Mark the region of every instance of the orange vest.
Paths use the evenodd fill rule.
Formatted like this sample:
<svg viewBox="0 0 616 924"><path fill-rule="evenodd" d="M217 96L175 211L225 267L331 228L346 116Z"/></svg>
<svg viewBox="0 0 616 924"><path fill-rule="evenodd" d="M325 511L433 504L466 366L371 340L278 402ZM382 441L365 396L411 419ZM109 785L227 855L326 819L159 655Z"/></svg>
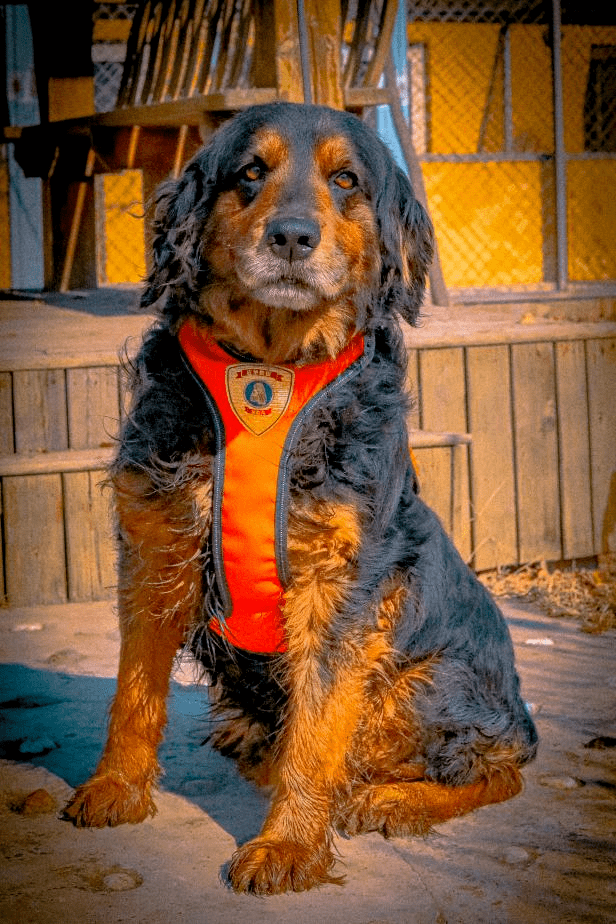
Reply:
<svg viewBox="0 0 616 924"><path fill-rule="evenodd" d="M225 607L224 619L212 619L209 626L238 648L257 653L272 653L286 650L282 612L284 582L288 579L286 560L286 520L287 464L293 443L307 412L327 396L329 389L346 380L364 365L356 361L364 355L364 337L358 334L335 360L301 366L268 364L255 361L241 362L224 350L191 319L180 327L179 341L188 363L202 388L214 420L217 445L214 467L212 548L217 581Z"/></svg>

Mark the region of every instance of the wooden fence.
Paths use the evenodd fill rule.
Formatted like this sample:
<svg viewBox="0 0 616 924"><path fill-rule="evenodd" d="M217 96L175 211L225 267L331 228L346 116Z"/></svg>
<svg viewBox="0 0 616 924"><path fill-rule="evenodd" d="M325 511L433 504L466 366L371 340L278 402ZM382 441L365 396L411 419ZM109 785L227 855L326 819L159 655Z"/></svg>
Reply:
<svg viewBox="0 0 616 924"><path fill-rule="evenodd" d="M424 497L437 510L464 557L479 570L540 559L580 559L607 551L616 525L616 338L614 328L588 325L533 339L527 330L522 341L483 338L483 342L411 341L409 376L418 401L411 421L412 435ZM114 551L107 496L101 486L124 404L119 368L113 359L103 363L99 356L91 366L85 358L54 366L0 371L0 468L2 511L2 591L11 606L107 599L114 594ZM465 444L465 433L471 433L472 444ZM424 431L440 431L435 438Z"/></svg>
<svg viewBox="0 0 616 924"><path fill-rule="evenodd" d="M426 429L439 428L469 432L473 436L471 448L458 448L454 466L456 490L455 504L451 505L452 462L450 449L417 450L424 497L440 514L464 558L478 570L544 559L550 561L581 559L609 551L616 525L616 340L613 331L600 338L588 327L586 336L571 328L558 339L531 339L527 332L524 341L440 345L410 350L411 376L419 393L413 425Z"/></svg>

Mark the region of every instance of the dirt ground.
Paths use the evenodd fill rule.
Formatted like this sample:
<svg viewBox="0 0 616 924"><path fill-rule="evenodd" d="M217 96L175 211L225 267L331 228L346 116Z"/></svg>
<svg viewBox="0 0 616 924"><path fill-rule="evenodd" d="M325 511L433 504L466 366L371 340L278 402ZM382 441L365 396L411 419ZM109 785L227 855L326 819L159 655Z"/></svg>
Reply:
<svg viewBox="0 0 616 924"><path fill-rule="evenodd" d="M196 683L191 664L182 662L173 680L168 733L161 753L165 774L157 800L158 816L140 825L95 831L77 830L58 816L73 787L87 777L99 756L117 663L118 635L112 605L104 603L3 611L0 623L0 704L2 711L0 782L0 919L7 924L142 922L149 924L261 924L305 924L506 924L572 924L616 922L616 725L615 630L599 635L583 634L575 621L550 619L528 604L506 602L504 607L514 640L525 697L534 708L542 743L537 760L526 771L526 790L515 799L443 825L427 838L398 838L387 841L376 834L335 841L345 885L268 898L235 895L225 883L225 870L235 846L257 833L266 811L266 799L238 776L232 763L201 744L207 732L206 691Z"/></svg>

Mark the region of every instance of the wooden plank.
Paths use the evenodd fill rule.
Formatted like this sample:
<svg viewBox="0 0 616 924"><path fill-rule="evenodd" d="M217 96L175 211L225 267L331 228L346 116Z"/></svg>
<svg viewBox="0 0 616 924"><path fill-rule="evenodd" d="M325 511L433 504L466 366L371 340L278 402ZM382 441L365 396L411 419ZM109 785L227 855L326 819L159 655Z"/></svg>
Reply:
<svg viewBox="0 0 616 924"><path fill-rule="evenodd" d="M8 601L11 606L25 606L66 602L66 577L62 487L60 475L10 477L3 480L6 585Z"/></svg>
<svg viewBox="0 0 616 924"><path fill-rule="evenodd" d="M438 306L431 305L425 313L426 320L424 324L414 328L404 325L403 330L406 344L419 349L465 346L507 345L515 343L555 342L588 339L613 339L616 334L616 324L610 321L595 323L539 320L534 324L521 324L512 318L510 313L504 308L502 318L495 309L494 315L481 318L477 323L466 323L464 313L461 320L456 322Z"/></svg>
<svg viewBox="0 0 616 924"><path fill-rule="evenodd" d="M419 371L419 366L418 351L410 348L407 352L408 361L407 382L407 387L412 399L412 406L411 411L408 417L408 423L409 429L416 430L421 430L420 419Z"/></svg>
<svg viewBox="0 0 616 924"><path fill-rule="evenodd" d="M26 454L13 454L0 457L0 477L12 477L20 475L36 475L84 471L102 471L109 465L115 452L115 448L106 447L86 450L68 450Z"/></svg>
<svg viewBox="0 0 616 924"><path fill-rule="evenodd" d="M367 85L376 85L380 78L391 50L391 41L396 19L398 12L398 5L390 0L390 2L385 2L382 12L382 16L376 46L374 50L374 54L366 71L364 80Z"/></svg>
<svg viewBox="0 0 616 924"><path fill-rule="evenodd" d="M370 87L347 87L344 91L345 106L349 109L360 109L367 106L384 105L388 105L389 95L386 88Z"/></svg>
<svg viewBox="0 0 616 924"><path fill-rule="evenodd" d="M8 372L4 373L0 373L0 455L14 453L13 399L12 392L12 375Z"/></svg>
<svg viewBox="0 0 616 924"><path fill-rule="evenodd" d="M4 510L4 494L2 482L0 478L0 595L1 593L0 605L5 606L8 604L5 569L5 562L6 558L5 549L5 532L3 528Z"/></svg>
<svg viewBox="0 0 616 924"><path fill-rule="evenodd" d="M448 447L467 446L472 443L472 435L467 433L456 433L441 431L435 431L417 430L411 429L409 432L409 445L414 448L431 448Z"/></svg>
<svg viewBox="0 0 616 924"><path fill-rule="evenodd" d="M297 5L286 0L274 0L275 29L274 38L274 51L276 66L276 75L277 93L287 100L300 103L304 101L304 97L301 60L299 42L299 29L297 9Z"/></svg>
<svg viewBox="0 0 616 924"><path fill-rule="evenodd" d="M340 55L341 37L341 17L340 0L304 0L306 18L310 38L313 97L314 103L340 109L344 106Z"/></svg>
<svg viewBox="0 0 616 924"><path fill-rule="evenodd" d="M452 446L430 447L413 447L413 455L420 488L420 496L434 511L441 521L447 533L453 537L456 526L456 455L458 450Z"/></svg>
<svg viewBox="0 0 616 924"><path fill-rule="evenodd" d="M65 449L68 447L68 440L65 373L62 369L16 371L13 375L14 403L15 452L36 452Z"/></svg>
<svg viewBox="0 0 616 924"><path fill-rule="evenodd" d="M560 471L560 494L563 540L563 558L572 559L594 555L594 536L593 538L589 438L589 428L585 350L584 341L572 341L555 344L556 372L556 388L558 424Z"/></svg>
<svg viewBox="0 0 616 924"><path fill-rule="evenodd" d="M504 346L467 348L467 384L468 422L473 438L471 457L471 475L472 483L474 566L479 571L504 565L517 563L518 552L515 501L515 481L513 461L513 439L511 413L509 350Z"/></svg>
<svg viewBox="0 0 616 924"><path fill-rule="evenodd" d="M69 446L73 449L83 449L113 445L118 434L120 414L119 401L119 390L117 368L111 367L86 368L66 370L67 384Z"/></svg>
<svg viewBox="0 0 616 924"><path fill-rule="evenodd" d="M616 341L592 340L587 343L587 363L589 398L590 441L593 512L596 551L601 554L616 553Z"/></svg>
<svg viewBox="0 0 616 924"><path fill-rule="evenodd" d="M553 343L540 342L526 345L513 345L512 350L512 371L516 480L518 511L519 555L522 562L541 560L559 560L562 556L558 478L557 422L556 414Z"/></svg>
<svg viewBox="0 0 616 924"><path fill-rule="evenodd" d="M419 351L419 372L421 403L420 419L422 430L464 432L468 430L466 417L464 355L462 347L448 349ZM435 450L430 458L429 471L421 472L420 480L425 497L446 522L459 552L466 561L470 558L471 546L468 450L462 446L445 451Z"/></svg>
<svg viewBox="0 0 616 924"><path fill-rule="evenodd" d="M115 554L109 508L109 493L102 490L102 473L92 472L83 472L63 475L68 583L68 597L71 602L107 599L112 596L115 582Z"/></svg>

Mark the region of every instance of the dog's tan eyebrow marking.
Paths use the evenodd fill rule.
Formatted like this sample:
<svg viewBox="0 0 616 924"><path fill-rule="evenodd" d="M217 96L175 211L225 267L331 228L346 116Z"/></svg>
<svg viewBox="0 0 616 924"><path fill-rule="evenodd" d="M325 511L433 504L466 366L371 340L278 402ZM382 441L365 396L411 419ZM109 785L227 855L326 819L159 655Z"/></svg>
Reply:
<svg viewBox="0 0 616 924"><path fill-rule="evenodd" d="M250 153L261 158L268 168L273 169L282 163L286 163L289 158L289 148L287 143L281 135L273 129L265 127L255 133L249 149Z"/></svg>
<svg viewBox="0 0 616 924"><path fill-rule="evenodd" d="M328 177L337 171L353 168L357 161L355 151L347 139L339 135L334 135L321 140L316 143L314 151L315 162L324 177Z"/></svg>

